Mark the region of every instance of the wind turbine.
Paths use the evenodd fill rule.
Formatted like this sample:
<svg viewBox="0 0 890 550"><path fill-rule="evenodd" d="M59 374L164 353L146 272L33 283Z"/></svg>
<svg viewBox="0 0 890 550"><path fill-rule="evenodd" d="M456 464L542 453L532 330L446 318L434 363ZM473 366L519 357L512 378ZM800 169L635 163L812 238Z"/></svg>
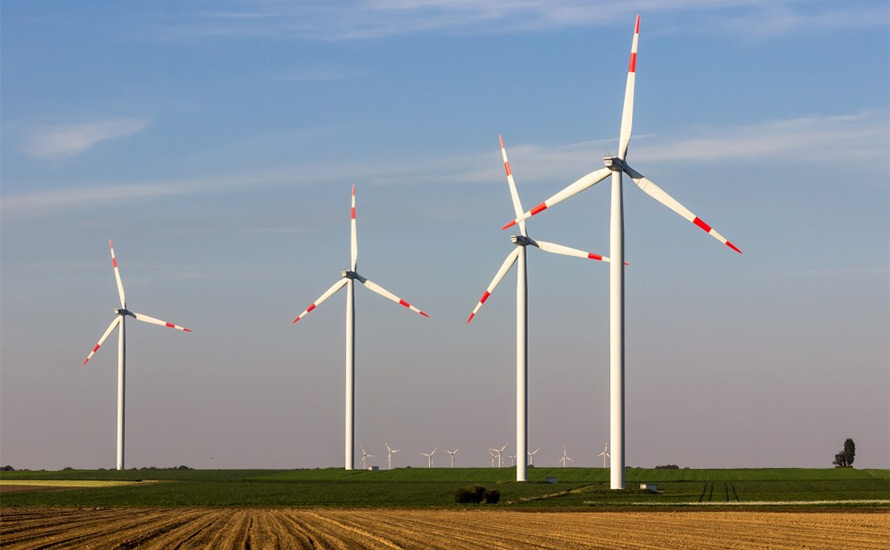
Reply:
<svg viewBox="0 0 890 550"><path fill-rule="evenodd" d="M451 455L451 468L454 468L455 456L460 449L460 446L453 451L447 450L448 449L444 450L450 455Z"/></svg>
<svg viewBox="0 0 890 550"><path fill-rule="evenodd" d="M626 173L642 191L738 253L740 249L686 208L653 182L629 166L626 159L632 129L634 92L640 17L637 15L632 44L620 130L618 154L603 159L605 167L584 176L506 225L504 229L531 217L611 176L610 254L612 261L610 267L610 395L611 485L611 489L624 489L625 480L624 442L625 438L624 405L624 256L622 173Z"/></svg>
<svg viewBox="0 0 890 550"><path fill-rule="evenodd" d="M391 464L391 460L392 454L400 452L399 451L399 449L393 449L387 444L389 443L385 443L385 444L387 451L387 467L388 469L392 469Z"/></svg>
<svg viewBox="0 0 890 550"><path fill-rule="evenodd" d="M563 468L566 468L567 461L570 462L575 462L571 458L567 456L566 449L564 445L563 449L563 453L562 457L559 461L562 465Z"/></svg>
<svg viewBox="0 0 890 550"><path fill-rule="evenodd" d="M495 467L495 461L496 453L494 449L489 449L491 460L490 465L491 469Z"/></svg>
<svg viewBox="0 0 890 550"><path fill-rule="evenodd" d="M530 466L534 466L534 455L538 453L540 451L540 447L537 447L535 451L531 452L527 452L528 457Z"/></svg>
<svg viewBox="0 0 890 550"><path fill-rule="evenodd" d="M502 467L502 453L506 448L508 444L506 444L499 449L491 448L490 451L492 455L497 457L497 467L500 468Z"/></svg>
<svg viewBox="0 0 890 550"><path fill-rule="evenodd" d="M603 457L603 468L606 468L606 459L611 456L608 451L608 442L606 442L604 448L603 452L599 453L597 456L599 457Z"/></svg>
<svg viewBox="0 0 890 550"><path fill-rule="evenodd" d="M125 412L125 380L126 346L125 329L126 317L132 317L137 320L191 333L191 329L186 328L142 314L130 311L127 307L125 294L117 261L111 239L109 245L114 273L120 300L120 307L113 309L116 316L82 364L85 366L115 329L119 328L118 365L117 433L117 451L116 466L117 470L124 470Z"/></svg>
<svg viewBox="0 0 890 550"><path fill-rule="evenodd" d="M557 244L543 241L537 241L529 237L524 220L519 222L520 235L510 236L516 247L507 257L468 318L467 323L471 321L512 266L517 263L517 284L516 305L517 311L516 334L516 450L518 456L525 456L527 452L527 404L528 400L527 383L527 362L528 352L527 337L528 331L527 312L527 298L526 247L531 245L547 252L608 262L610 258ZM505 171L516 217L522 216L523 211L502 137L499 136L500 145ZM526 465L522 463L516 467L516 481L526 481L527 475Z"/></svg>
<svg viewBox="0 0 890 550"><path fill-rule="evenodd" d="M517 455L515 454L511 455L507 455L507 456L511 461L511 466L515 466L516 464L516 460L515 460Z"/></svg>
<svg viewBox="0 0 890 550"><path fill-rule="evenodd" d="M366 460L367 458L374 457L374 455L366 452L363 447L360 447L362 455L361 461L362 467L362 469L367 469Z"/></svg>
<svg viewBox="0 0 890 550"><path fill-rule="evenodd" d="M434 450L429 453L424 453L422 452L418 454L420 454L427 457L428 459L428 468L431 468L434 462L432 457L435 453L437 449L437 446Z"/></svg>
<svg viewBox="0 0 890 550"><path fill-rule="evenodd" d="M292 321L293 325L345 286L347 290L346 319L346 373L345 424L345 469L351 471L354 467L354 410L355 394L354 390L355 360L354 345L355 341L354 284L356 280L370 290L407 308L425 317L429 317L427 314L368 279L357 273L357 246L355 192L355 184L352 189L351 226L351 241L350 245L351 257L350 269L341 271L342 278L333 285L305 310Z"/></svg>

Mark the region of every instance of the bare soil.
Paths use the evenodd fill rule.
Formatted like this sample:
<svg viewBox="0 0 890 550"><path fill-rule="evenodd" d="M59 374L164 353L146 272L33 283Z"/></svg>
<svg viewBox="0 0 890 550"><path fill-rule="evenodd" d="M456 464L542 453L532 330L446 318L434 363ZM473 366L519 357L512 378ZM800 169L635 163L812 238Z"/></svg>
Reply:
<svg viewBox="0 0 890 550"><path fill-rule="evenodd" d="M780 512L742 511L663 511L527 512L502 510L386 510L210 508L196 509L110 509L10 508L0 510L0 547L7 549L91 548L98 549L322 549L519 549L682 549L686 550L735 549L767 549L886 550L890 544L890 515L887 510Z"/></svg>

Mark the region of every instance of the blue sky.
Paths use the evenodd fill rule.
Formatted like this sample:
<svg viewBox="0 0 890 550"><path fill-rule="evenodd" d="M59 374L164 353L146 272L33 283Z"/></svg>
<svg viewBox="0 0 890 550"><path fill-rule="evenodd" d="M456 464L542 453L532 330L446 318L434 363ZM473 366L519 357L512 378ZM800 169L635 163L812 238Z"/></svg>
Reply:
<svg viewBox="0 0 890 550"><path fill-rule="evenodd" d="M887 2L696 0L666 5L661 2L415 0L326 2L6 2L2 4L0 120L0 463L33 468L110 467L114 464L116 358L112 339L85 368L79 365L112 317L117 300L106 242L113 238L131 309L194 328L192 335L131 322L128 334L128 466L307 467L342 465L344 296L337 295L294 327L289 321L335 281L349 260L349 191L356 183L360 272L431 314L422 318L357 288L357 443L385 460L384 441L402 449L397 464L423 466L422 450L460 446L459 464L488 465L487 447L514 444L515 278L508 276L469 327L464 321L512 245L500 227L513 216L496 138L503 134L523 204L529 208L594 168L615 151L634 16L642 15L631 162L743 250L739 257L626 182L627 464L634 467L670 463L693 467L828 466L847 436L857 441L857 466L890 467L890 123L890 64ZM608 433L608 268L604 265L530 251L529 445L542 447L535 464L556 464L563 444L578 465L594 465ZM529 235L607 255L609 186L600 184L529 222Z"/></svg>

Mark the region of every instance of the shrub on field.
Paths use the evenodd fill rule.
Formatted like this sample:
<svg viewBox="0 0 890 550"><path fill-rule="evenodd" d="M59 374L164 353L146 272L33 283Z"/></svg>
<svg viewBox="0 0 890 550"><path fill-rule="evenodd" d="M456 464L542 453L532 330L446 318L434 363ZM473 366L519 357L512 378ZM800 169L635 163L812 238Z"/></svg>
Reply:
<svg viewBox="0 0 890 550"><path fill-rule="evenodd" d="M6 465L1 468L0 467L0 471L15 471L15 467L14 469L11 465Z"/></svg>
<svg viewBox="0 0 890 550"><path fill-rule="evenodd" d="M486 504L497 504L500 499L500 492L496 489L491 489L493 490L488 490L484 492L484 499Z"/></svg>
<svg viewBox="0 0 890 550"><path fill-rule="evenodd" d="M669 464L665 465L658 465L654 468L656 469L679 469L679 466L674 464Z"/></svg>
<svg viewBox="0 0 890 550"><path fill-rule="evenodd" d="M486 490L485 488L477 485L460 488L456 492L454 498L456 503L480 503L485 496Z"/></svg>

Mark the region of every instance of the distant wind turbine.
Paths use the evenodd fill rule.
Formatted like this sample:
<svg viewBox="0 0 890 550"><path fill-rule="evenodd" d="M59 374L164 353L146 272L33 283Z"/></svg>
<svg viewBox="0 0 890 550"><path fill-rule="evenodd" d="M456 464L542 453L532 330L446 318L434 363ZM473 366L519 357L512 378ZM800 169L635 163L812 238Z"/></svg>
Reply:
<svg viewBox="0 0 890 550"><path fill-rule="evenodd" d="M528 236L525 220L519 222L520 234L510 237L516 247L507 257L468 318L467 323L471 321L512 266L517 263L517 287L516 302L517 312L516 335L516 394L517 398L516 425L516 451L518 456L525 456L527 452L527 411L528 393L527 389L528 325L526 257L526 249L529 245L547 252L608 262L610 258L553 243L534 240ZM515 214L518 218L524 214L502 137L498 136L509 189ZM525 481L527 476L526 466L524 462L516 467L516 481Z"/></svg>
<svg viewBox="0 0 890 550"><path fill-rule="evenodd" d="M142 314L130 311L127 307L126 299L121 277L112 242L109 239L109 245L114 273L120 301L120 307L114 309L115 317L92 350L83 362L85 366L114 330L115 328L119 328L118 367L117 434L117 451L116 466L117 470L124 470L125 412L125 375L126 353L125 322L127 317L132 317L139 321L154 324L187 332L192 330Z"/></svg>
<svg viewBox="0 0 890 550"><path fill-rule="evenodd" d="M563 468L567 468L566 467L567 460L569 462L575 462L571 458L567 456L566 449L564 445L563 449L563 453L562 457L559 461L562 465Z"/></svg>
<svg viewBox="0 0 890 550"><path fill-rule="evenodd" d="M427 457L428 459L428 468L431 468L434 463L433 458L432 458L435 453L437 449L437 446L434 450L429 453L424 453L422 452L418 454L420 454Z"/></svg>
<svg viewBox="0 0 890 550"><path fill-rule="evenodd" d="M369 458L374 457L374 455L366 452L363 447L360 447L362 455L361 461L362 467L362 469L367 469L366 461L368 457Z"/></svg>
<svg viewBox="0 0 890 550"><path fill-rule="evenodd" d="M451 468L454 468L455 458L455 456L460 449L460 447L459 447L452 451L446 449L445 451L450 455L451 461Z"/></svg>
<svg viewBox="0 0 890 550"><path fill-rule="evenodd" d="M535 451L527 453L529 461L529 466L534 466L534 455L538 453L540 451L540 447L537 447Z"/></svg>
<svg viewBox="0 0 890 550"><path fill-rule="evenodd" d="M497 467L500 468L502 467L502 454L508 445L509 444L505 444L504 446L499 449L492 448L490 450L493 455L497 457Z"/></svg>
<svg viewBox="0 0 890 550"><path fill-rule="evenodd" d="M400 449L392 449L387 443L385 444L387 451L387 467L388 469L392 469L391 462L392 454L398 453Z"/></svg>
<svg viewBox="0 0 890 550"><path fill-rule="evenodd" d="M506 229L547 209L611 176L610 267L610 435L612 452L611 456L610 485L612 489L625 489L625 463L624 452L625 442L624 369L625 349L624 326L624 237L622 173L626 173L642 191L733 250L741 254L741 250L650 180L629 166L626 160L632 130L636 67L640 20L638 14L633 36L620 129L618 155L603 158L605 166L584 176L527 212L520 215L502 228Z"/></svg>
<svg viewBox="0 0 890 550"><path fill-rule="evenodd" d="M606 463L607 457L611 456L608 451L608 442L606 442L604 448L603 452L600 453L596 456L600 456L603 457L603 468L606 468Z"/></svg>
<svg viewBox="0 0 890 550"><path fill-rule="evenodd" d="M342 278L333 285L305 310L293 320L292 324L296 323L345 286L347 290L346 321L346 388L345 411L345 469L351 471L354 467L354 410L355 396L354 389L355 367L355 354L354 350L355 334L354 282L357 281L370 290L407 308L425 317L429 317L427 314L368 279L357 273L357 246L355 192L355 184L352 189L351 226L351 241L350 245L351 255L350 269L341 271Z"/></svg>

